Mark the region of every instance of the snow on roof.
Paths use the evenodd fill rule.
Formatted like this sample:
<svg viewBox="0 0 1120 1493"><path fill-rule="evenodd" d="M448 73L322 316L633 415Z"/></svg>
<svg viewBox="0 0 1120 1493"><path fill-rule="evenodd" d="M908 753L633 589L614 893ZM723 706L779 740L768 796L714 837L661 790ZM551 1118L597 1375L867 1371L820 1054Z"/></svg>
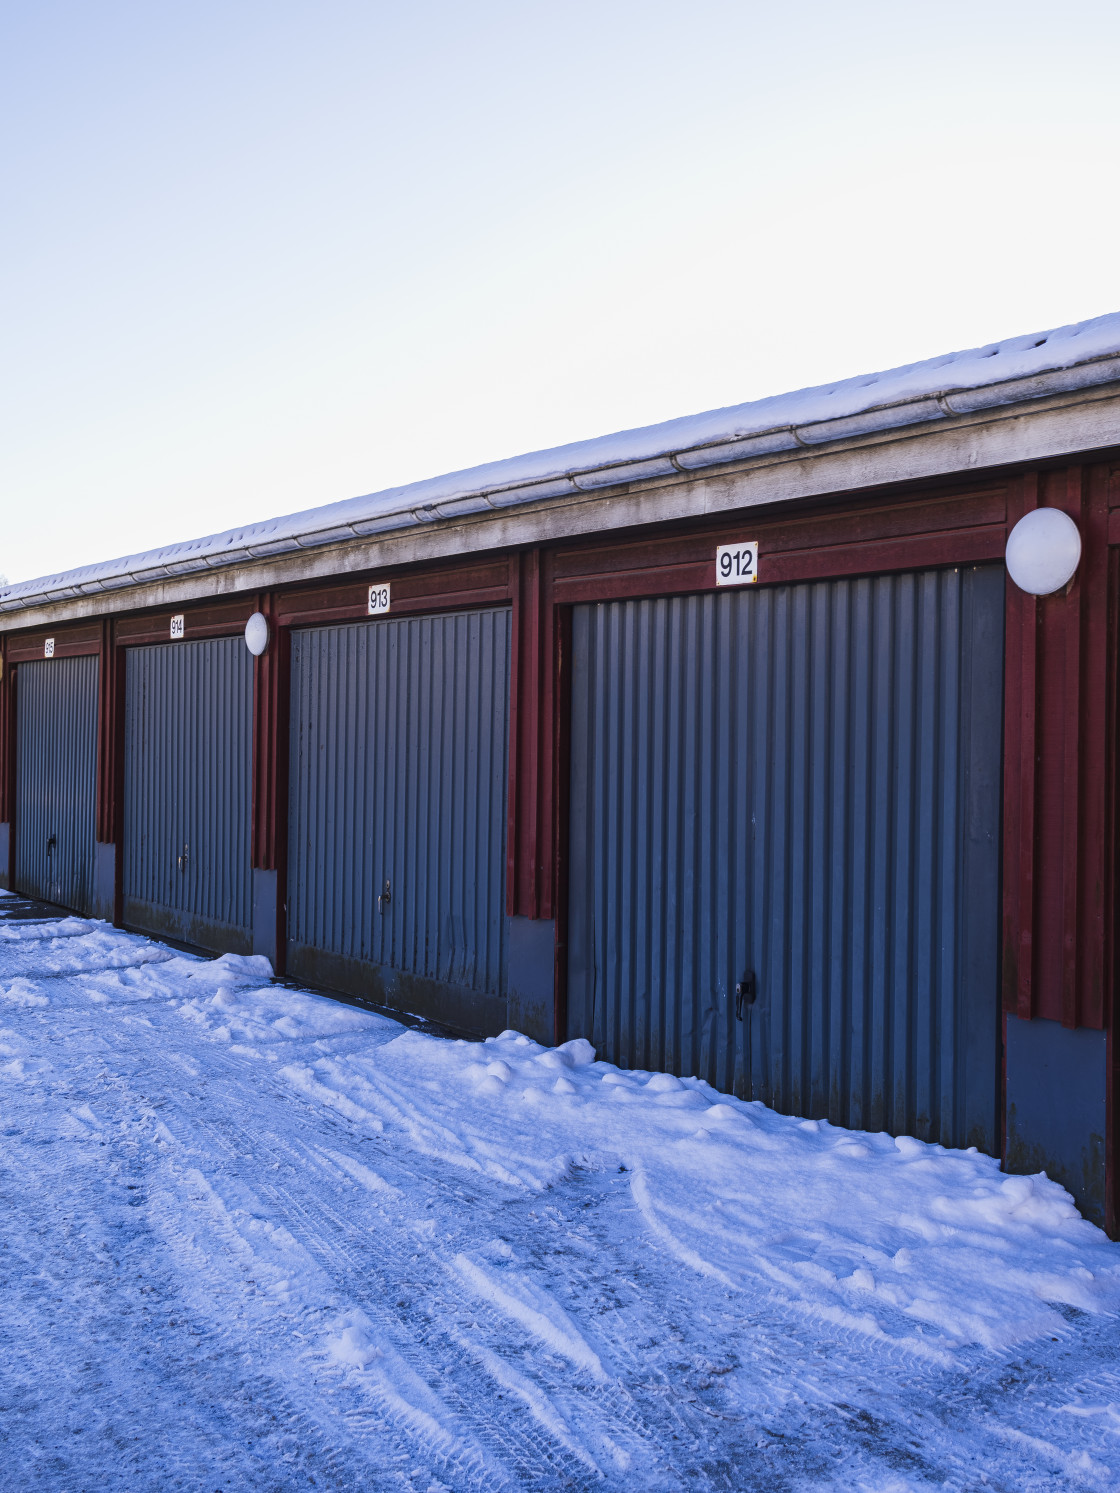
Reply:
<svg viewBox="0 0 1120 1493"><path fill-rule="evenodd" d="M911 364L511 458L135 554L0 588L0 612L282 554L352 538L367 537L458 517L763 455L931 421L1120 380L1120 312Z"/></svg>

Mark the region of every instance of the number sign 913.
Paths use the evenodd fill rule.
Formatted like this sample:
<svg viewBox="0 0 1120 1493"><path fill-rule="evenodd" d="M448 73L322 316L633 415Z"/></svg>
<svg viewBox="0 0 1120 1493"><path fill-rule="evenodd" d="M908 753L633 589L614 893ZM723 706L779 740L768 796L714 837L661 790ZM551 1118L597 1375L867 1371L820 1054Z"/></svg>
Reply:
<svg viewBox="0 0 1120 1493"><path fill-rule="evenodd" d="M718 546L716 552L716 573L717 585L738 585L755 583L758 578L758 541L751 541L736 544Z"/></svg>
<svg viewBox="0 0 1120 1493"><path fill-rule="evenodd" d="M377 585L370 585L368 595L368 615L377 615L389 612L390 608L390 587L388 583Z"/></svg>

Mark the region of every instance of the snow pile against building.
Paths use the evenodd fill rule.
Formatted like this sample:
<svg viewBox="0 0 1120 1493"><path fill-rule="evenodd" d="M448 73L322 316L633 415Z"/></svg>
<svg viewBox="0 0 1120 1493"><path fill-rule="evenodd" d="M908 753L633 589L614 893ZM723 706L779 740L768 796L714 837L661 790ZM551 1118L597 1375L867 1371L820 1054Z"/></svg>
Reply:
<svg viewBox="0 0 1120 1493"><path fill-rule="evenodd" d="M1015 1472L1007 1487L1113 1487L1120 1384L1112 1366L1120 1253L1046 1177L1005 1177L988 1156L791 1118L717 1093L703 1082L607 1065L583 1039L549 1050L513 1031L483 1043L450 1040L274 981L263 958L198 959L82 918L0 923L0 1176L3 1180L0 1374L21 1487L94 1475L109 1489L194 1473L228 1489L316 1477L325 1486L410 1487L887 1487L904 1464L912 1486L977 1487L980 1473Z"/></svg>

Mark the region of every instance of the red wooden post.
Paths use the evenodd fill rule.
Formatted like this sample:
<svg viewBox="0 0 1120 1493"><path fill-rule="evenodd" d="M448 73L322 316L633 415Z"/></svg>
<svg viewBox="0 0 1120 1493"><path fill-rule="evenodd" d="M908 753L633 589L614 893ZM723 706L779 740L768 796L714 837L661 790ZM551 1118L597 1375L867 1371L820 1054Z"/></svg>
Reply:
<svg viewBox="0 0 1120 1493"><path fill-rule="evenodd" d="M105 878L104 895L97 893L101 912L115 923L120 923L123 876L123 828L125 693L125 653L118 640L116 620L107 616L100 623L99 653L98 729L95 838L99 846L112 846L112 852L98 852L98 888L103 874Z"/></svg>
<svg viewBox="0 0 1120 1493"><path fill-rule="evenodd" d="M568 876L571 709L572 612L570 607L554 607L555 639L553 679L554 801L554 838L553 842L556 934L554 954L554 1040L558 1045L567 1039Z"/></svg>
<svg viewBox="0 0 1120 1493"><path fill-rule="evenodd" d="M511 586L513 597L510 720L509 808L507 839L507 911L510 916L550 919L554 914L555 760L554 689L555 620L553 616L551 559L537 548L514 556Z"/></svg>
<svg viewBox="0 0 1120 1493"><path fill-rule="evenodd" d="M1076 825L1079 853L1077 918L1069 933L1079 952L1077 1023L1099 1029L1108 1024L1112 979L1114 907L1113 841L1110 821L1115 765L1114 713L1116 656L1114 621L1115 594L1110 579L1112 560L1108 546L1108 479L1106 469L1099 466L1087 471L1081 511L1083 553L1078 582L1080 589L1081 677L1079 693L1080 795Z"/></svg>
<svg viewBox="0 0 1120 1493"><path fill-rule="evenodd" d="M1103 477L1076 466L1041 478L1027 473L1008 513L1008 530L1024 512L1040 503L1063 509L1077 522L1083 541L1083 560L1068 589L1036 600L1008 582L1005 715L1003 973L1005 1010L1024 1019L1043 1018L1100 1029L1105 1025L1105 974L1110 936L1106 929L1110 880L1105 828L1109 691L1107 500Z"/></svg>
<svg viewBox="0 0 1120 1493"><path fill-rule="evenodd" d="M1120 1042L1117 1038L1117 1026L1120 1021L1120 982L1117 978L1116 952L1120 923L1116 878L1117 856L1120 851L1120 763L1118 759L1120 706L1120 534L1109 530L1112 546L1105 551L1107 601L1103 641L1106 709L1104 794L1102 820L1104 830L1102 902L1105 939L1101 983L1107 1032L1106 1153L1106 1229L1112 1238L1120 1238ZM1120 503L1120 474L1110 481L1111 474L1099 470L1099 486L1103 500L1099 522L1109 523L1108 502ZM1120 513L1119 505L1110 517Z"/></svg>
<svg viewBox="0 0 1120 1493"><path fill-rule="evenodd" d="M1037 601L1007 580L1005 664L1003 975L1004 1010L1028 1020L1033 1013L1033 969L1037 631ZM1026 473L1008 496L1007 533L1021 517L1038 505L1037 473Z"/></svg>
<svg viewBox="0 0 1120 1493"><path fill-rule="evenodd" d="M119 760L123 743L123 684L124 658L116 645L114 621L106 617L102 620L99 660L98 774L97 778L96 839L101 844L113 844L117 842L122 817L118 779L123 773L123 764Z"/></svg>
<svg viewBox="0 0 1120 1493"><path fill-rule="evenodd" d="M252 864L254 868L276 870L281 860L286 814L288 683L288 629L277 627L273 595L265 592L257 601L258 608L267 618L270 631L269 644L265 652L254 659L254 686L253 709L254 733L252 801Z"/></svg>
<svg viewBox="0 0 1120 1493"><path fill-rule="evenodd" d="M1060 679L1052 682L1053 692L1061 692L1061 710L1057 720L1061 737L1062 787L1060 856L1062 879L1060 910L1061 921L1060 1004L1062 1025L1077 1027L1080 1007L1078 930L1079 875L1082 847L1079 807L1082 795L1082 740L1081 697L1083 602L1082 566L1065 592L1047 601L1060 601L1060 607L1047 606L1047 612L1061 611L1060 623L1064 631L1064 665ZM1074 466L1065 473L1064 491L1052 495L1077 524L1085 541L1081 491L1082 469Z"/></svg>
<svg viewBox="0 0 1120 1493"><path fill-rule="evenodd" d="M277 974L283 972L286 947L287 822L288 803L290 684L290 629L278 625L275 593L267 592L257 596L257 609L267 617L270 635L267 649L254 659L253 710L253 757L251 821L251 863L254 870L274 873L275 921L266 920L270 931L263 941ZM265 879L270 903L273 895L272 879Z"/></svg>
<svg viewBox="0 0 1120 1493"><path fill-rule="evenodd" d="M2 868L7 886L12 887L14 879L15 849L15 676L10 663L10 652L6 635L0 637L0 823L8 825L7 856Z"/></svg>

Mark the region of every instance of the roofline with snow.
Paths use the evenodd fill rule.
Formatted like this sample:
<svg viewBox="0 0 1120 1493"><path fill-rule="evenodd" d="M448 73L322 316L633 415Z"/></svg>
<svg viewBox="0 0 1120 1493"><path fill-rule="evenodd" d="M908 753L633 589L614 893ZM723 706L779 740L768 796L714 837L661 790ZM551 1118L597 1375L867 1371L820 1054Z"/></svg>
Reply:
<svg viewBox="0 0 1120 1493"><path fill-rule="evenodd" d="M305 529L294 515L286 533L209 553L182 553L190 546L171 546L122 561L19 584L0 594L0 631L8 631L390 567L736 510L1054 458L1120 446L1120 353L1112 350L1079 363L978 386L949 387L871 406L836 418L773 425L739 437L689 444L657 441L692 423L678 420L638 433L649 452L637 460L607 460L554 471L564 448L515 463L520 481L485 481L487 467L382 495L330 506L345 509L361 501L376 510L324 526L331 509L309 512ZM547 471L541 480L524 480L527 466Z"/></svg>

